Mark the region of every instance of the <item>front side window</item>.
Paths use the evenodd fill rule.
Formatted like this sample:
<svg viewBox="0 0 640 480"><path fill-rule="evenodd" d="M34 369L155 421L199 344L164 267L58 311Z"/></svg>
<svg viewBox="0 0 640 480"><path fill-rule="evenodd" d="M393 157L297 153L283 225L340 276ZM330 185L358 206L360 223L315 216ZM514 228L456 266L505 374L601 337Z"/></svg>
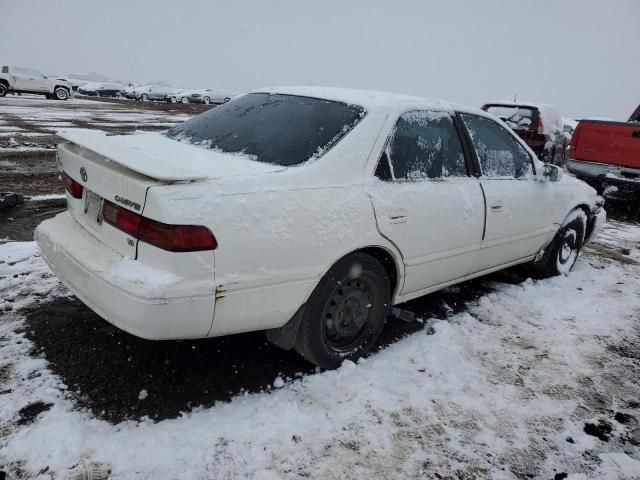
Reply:
<svg viewBox="0 0 640 480"><path fill-rule="evenodd" d="M526 150L514 137L509 131L494 121L484 117L468 114L461 114L470 136L484 176L491 177L500 177L519 178L532 173L533 169L532 158Z"/></svg>
<svg viewBox="0 0 640 480"><path fill-rule="evenodd" d="M9 69L8 66L3 66L2 69L2 73L6 73L7 74L9 73Z"/></svg>
<svg viewBox="0 0 640 480"><path fill-rule="evenodd" d="M365 110L359 106L318 98L281 94L255 93L246 95L208 111L170 129L166 135L170 138L206 147L223 152L243 154L256 161L284 166L300 165L310 159L319 157L349 133L365 115Z"/></svg>
<svg viewBox="0 0 640 480"><path fill-rule="evenodd" d="M400 117L389 140L381 162L388 161L394 179L411 181L461 176L468 176L463 148L452 117L449 113L434 111L413 111L404 114ZM379 172L385 171L379 167Z"/></svg>

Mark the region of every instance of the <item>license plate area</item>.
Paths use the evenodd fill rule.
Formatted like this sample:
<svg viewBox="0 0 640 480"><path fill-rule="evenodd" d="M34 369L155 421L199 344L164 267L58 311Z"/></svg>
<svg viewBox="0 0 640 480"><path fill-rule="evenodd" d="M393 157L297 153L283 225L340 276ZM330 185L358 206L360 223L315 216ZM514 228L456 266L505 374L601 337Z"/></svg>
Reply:
<svg viewBox="0 0 640 480"><path fill-rule="evenodd" d="M96 194L88 190L85 190L84 202L83 211L83 215L86 221L94 225L101 225L103 220L102 214L103 198Z"/></svg>

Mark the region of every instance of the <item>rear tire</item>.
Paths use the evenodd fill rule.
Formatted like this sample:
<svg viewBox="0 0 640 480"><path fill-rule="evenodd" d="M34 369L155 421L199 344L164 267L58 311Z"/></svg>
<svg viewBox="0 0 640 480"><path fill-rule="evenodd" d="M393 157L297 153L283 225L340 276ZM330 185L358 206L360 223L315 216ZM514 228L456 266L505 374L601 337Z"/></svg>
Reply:
<svg viewBox="0 0 640 480"><path fill-rule="evenodd" d="M6 84L2 83L0 83L0 97L5 97L8 92L8 88Z"/></svg>
<svg viewBox="0 0 640 480"><path fill-rule="evenodd" d="M300 326L294 348L307 360L324 369L337 368L345 360L355 361L372 349L384 327L390 300L390 281L385 269L374 257L360 253L354 253L340 260L321 279L308 300Z"/></svg>
<svg viewBox="0 0 640 480"><path fill-rule="evenodd" d="M584 211L580 209L576 209L570 213L551 243L547 248L543 256L538 262L534 263L534 271L541 277L551 277L563 274L568 275L576 261L584 242L587 224L587 217Z"/></svg>
<svg viewBox="0 0 640 480"><path fill-rule="evenodd" d="M210 105L211 101L209 97L204 97L203 99L203 103L208 105L209 103Z"/></svg>
<svg viewBox="0 0 640 480"><path fill-rule="evenodd" d="M226 103L230 101L231 99L229 97L225 97L227 98L224 98L224 102L222 103Z"/></svg>
<svg viewBox="0 0 640 480"><path fill-rule="evenodd" d="M56 87L54 90L53 95L56 100L67 100L69 97L69 93L65 88L61 87Z"/></svg>
<svg viewBox="0 0 640 480"><path fill-rule="evenodd" d="M180 101L181 101L182 104L186 104L190 103L190 99L187 97L182 97Z"/></svg>
<svg viewBox="0 0 640 480"><path fill-rule="evenodd" d="M146 94L142 94L140 98L141 101L144 102L148 101L149 99L148 95Z"/></svg>

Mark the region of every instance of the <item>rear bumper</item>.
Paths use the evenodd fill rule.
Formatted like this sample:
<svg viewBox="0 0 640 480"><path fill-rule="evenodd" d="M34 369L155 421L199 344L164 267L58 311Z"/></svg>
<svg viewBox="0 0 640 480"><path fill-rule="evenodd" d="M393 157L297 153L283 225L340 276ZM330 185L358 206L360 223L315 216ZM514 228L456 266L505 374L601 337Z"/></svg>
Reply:
<svg viewBox="0 0 640 480"><path fill-rule="evenodd" d="M113 325L138 337L153 340L181 339L206 337L211 328L215 305L212 279L210 284L203 284L191 289L188 296L173 296L171 292L180 292L179 284L184 280L164 272L144 266L141 262L129 260L100 242L74 220L67 211L40 224L36 230L35 237L44 258L61 282L92 310ZM124 263L128 264L126 269L116 268ZM149 281L140 281L141 276ZM135 272L132 279L131 268Z"/></svg>
<svg viewBox="0 0 640 480"><path fill-rule="evenodd" d="M636 190L640 190L640 169L629 168L613 165L591 162L579 161L567 159L567 169L572 173L578 177L587 179L600 184L604 187L611 186L622 187L626 189Z"/></svg>

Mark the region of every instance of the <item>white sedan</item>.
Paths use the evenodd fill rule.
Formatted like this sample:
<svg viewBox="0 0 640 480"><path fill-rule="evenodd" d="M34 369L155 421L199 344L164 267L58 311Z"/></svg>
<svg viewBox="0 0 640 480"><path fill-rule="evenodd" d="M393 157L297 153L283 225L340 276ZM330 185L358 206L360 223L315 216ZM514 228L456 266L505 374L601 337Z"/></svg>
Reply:
<svg viewBox="0 0 640 480"><path fill-rule="evenodd" d="M384 326L390 306L481 275L528 261L542 275L566 274L605 218L601 200L590 186L562 174L558 167L542 164L524 142L496 117L483 111L431 100L389 94L338 89L294 87L253 92L178 125L167 132L111 137L95 131L70 131L57 151L70 209L39 225L36 240L53 271L85 304L115 326L145 339L178 339L220 336L264 329L270 342L286 349L293 348L314 364L331 369L346 359L355 360L372 348Z"/></svg>

